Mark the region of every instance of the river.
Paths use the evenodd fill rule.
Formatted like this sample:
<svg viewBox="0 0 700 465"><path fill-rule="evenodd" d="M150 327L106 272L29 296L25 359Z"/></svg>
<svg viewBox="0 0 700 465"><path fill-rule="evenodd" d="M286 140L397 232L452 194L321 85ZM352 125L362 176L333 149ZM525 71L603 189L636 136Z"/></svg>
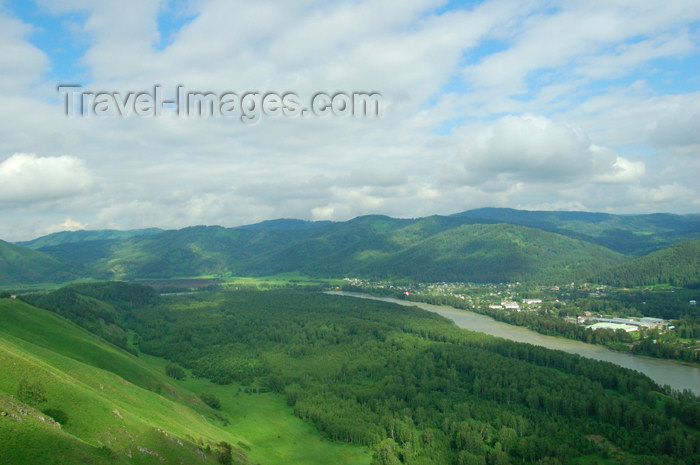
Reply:
<svg viewBox="0 0 700 465"><path fill-rule="evenodd" d="M678 390L688 389L700 396L700 368L668 360L635 355L610 350L600 345L590 344L564 338L544 335L528 329L497 321L487 316L446 306L437 306L424 303L405 301L393 298L377 297L366 294L347 292L328 292L330 294L377 300L394 303L406 306L415 306L431 312L439 314L455 322L458 327L499 337L519 342L528 343L579 355L592 359L610 362L643 373L661 385L667 384Z"/></svg>

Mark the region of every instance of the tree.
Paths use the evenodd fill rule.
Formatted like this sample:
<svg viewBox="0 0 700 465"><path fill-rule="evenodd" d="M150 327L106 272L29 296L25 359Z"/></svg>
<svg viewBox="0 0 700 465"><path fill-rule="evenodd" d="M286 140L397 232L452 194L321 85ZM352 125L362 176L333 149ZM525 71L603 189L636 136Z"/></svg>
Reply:
<svg viewBox="0 0 700 465"><path fill-rule="evenodd" d="M205 404L214 409L219 410L221 409L221 404L219 398L214 395L210 393L202 393L201 395L200 393L200 398Z"/></svg>
<svg viewBox="0 0 700 465"><path fill-rule="evenodd" d="M400 462L397 456L398 454L398 445L393 439L387 438L380 443L375 453L372 461L372 465L400 465Z"/></svg>
<svg viewBox="0 0 700 465"><path fill-rule="evenodd" d="M168 364L165 370L166 374L170 377L177 380L181 380L186 378L186 373L182 368L177 365L173 364Z"/></svg>
<svg viewBox="0 0 700 465"><path fill-rule="evenodd" d="M218 444L217 458L218 462L224 465L230 465L233 463L232 456L232 447L228 442L223 441Z"/></svg>

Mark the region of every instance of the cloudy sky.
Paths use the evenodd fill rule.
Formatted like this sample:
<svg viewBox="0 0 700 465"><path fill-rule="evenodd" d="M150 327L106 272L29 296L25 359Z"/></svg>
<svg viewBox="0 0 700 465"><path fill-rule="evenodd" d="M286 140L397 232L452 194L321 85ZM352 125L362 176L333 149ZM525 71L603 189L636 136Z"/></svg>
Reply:
<svg viewBox="0 0 700 465"><path fill-rule="evenodd" d="M700 213L700 10L696 0L555 1L333 0L260 0L253 2L213 0L0 0L0 239L27 239L60 230L151 227L174 228L198 224L240 225L278 217L341 220L372 213L411 217L453 213L483 206L629 213ZM284 115L247 124L234 116L178 116L167 109L157 116L66 116L61 84L80 85L83 91L129 94L161 88L169 99L180 85L190 91L222 93L295 93L305 109L315 93L379 92L383 97L383 115L378 118Z"/></svg>

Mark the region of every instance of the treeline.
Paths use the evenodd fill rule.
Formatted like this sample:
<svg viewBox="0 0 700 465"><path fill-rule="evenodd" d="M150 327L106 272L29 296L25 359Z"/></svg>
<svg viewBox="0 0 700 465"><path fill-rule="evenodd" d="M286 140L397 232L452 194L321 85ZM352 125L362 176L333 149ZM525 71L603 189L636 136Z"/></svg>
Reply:
<svg viewBox="0 0 700 465"><path fill-rule="evenodd" d="M131 313L127 325L138 334L140 350L166 358L218 383L240 382L252 390L268 390L283 393L298 416L312 422L331 439L372 446L375 464L570 463L576 456L611 457L630 463L697 463L700 459L700 405L696 396L666 391L641 374L615 366L535 346L525 345L460 330L440 316L413 308L359 299L289 291L210 293L164 299L161 304L149 305Z"/></svg>
<svg viewBox="0 0 700 465"><path fill-rule="evenodd" d="M47 294L25 294L21 298L36 306L54 311L117 346L135 354L134 348L128 345L127 334L124 324L131 310L156 303L159 295L151 288L142 286L136 286L120 282L106 282L102 283L69 285Z"/></svg>

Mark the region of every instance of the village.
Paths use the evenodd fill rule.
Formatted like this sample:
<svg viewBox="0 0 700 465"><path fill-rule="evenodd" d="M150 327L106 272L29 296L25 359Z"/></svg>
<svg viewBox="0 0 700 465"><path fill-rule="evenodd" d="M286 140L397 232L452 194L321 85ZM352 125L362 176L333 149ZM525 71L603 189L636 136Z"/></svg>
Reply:
<svg viewBox="0 0 700 465"><path fill-rule="evenodd" d="M586 327L592 330L619 330L631 333L653 329L660 333L675 329L669 320L644 316L637 310L635 314L607 313L586 311L574 304L574 297L598 299L608 297L612 290L607 286L592 286L586 283L580 284L573 283L563 286L539 286L517 283L491 284L461 283L397 283L389 281L376 281L354 278L346 278L346 288L377 294L396 296L409 300L436 301L449 304L451 299L453 306L484 313L485 308L492 311L515 312L530 312ZM696 306L696 300L690 300L687 305Z"/></svg>

